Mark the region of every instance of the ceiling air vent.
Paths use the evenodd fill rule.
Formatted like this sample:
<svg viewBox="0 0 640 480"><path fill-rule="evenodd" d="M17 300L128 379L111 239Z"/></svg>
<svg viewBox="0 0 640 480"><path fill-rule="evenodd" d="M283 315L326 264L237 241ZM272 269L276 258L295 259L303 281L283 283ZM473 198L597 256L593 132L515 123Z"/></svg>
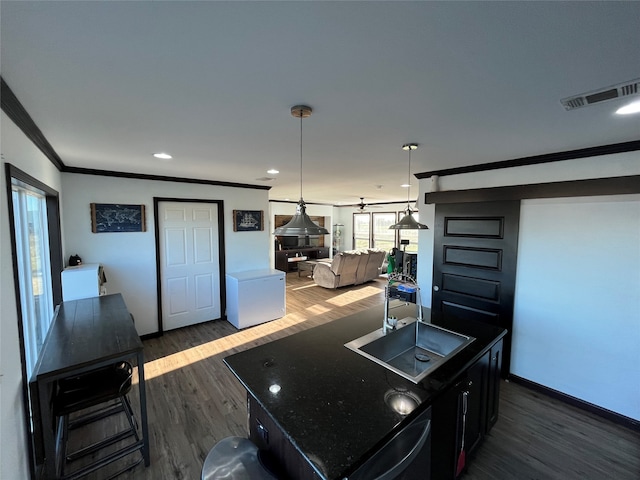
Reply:
<svg viewBox="0 0 640 480"><path fill-rule="evenodd" d="M581 107L585 106L585 102L584 98L582 96L561 100L561 101L566 110L570 110Z"/></svg>
<svg viewBox="0 0 640 480"><path fill-rule="evenodd" d="M622 97L640 94L640 79L636 79L631 81L578 95L560 100L561 103L567 111L610 100Z"/></svg>

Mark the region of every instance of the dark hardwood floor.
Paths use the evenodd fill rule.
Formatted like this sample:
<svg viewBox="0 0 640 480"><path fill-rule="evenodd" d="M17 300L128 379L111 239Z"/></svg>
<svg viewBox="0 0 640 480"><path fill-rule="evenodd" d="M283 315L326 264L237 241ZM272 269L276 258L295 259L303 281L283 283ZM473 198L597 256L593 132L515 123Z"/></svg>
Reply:
<svg viewBox="0 0 640 480"><path fill-rule="evenodd" d="M225 321L215 321L165 333L162 337L144 341L145 349L151 464L147 469L141 464L118 478L125 479L199 479L204 458L217 441L231 435L247 436L246 392L222 362L225 356L341 317L383 302L383 280L345 289L328 290L314 285L311 279L290 272L287 277L287 315L281 319L240 331ZM503 382L501 386L500 418L461 478L465 480L510 479L562 480L589 479L636 480L640 478L640 434L514 383ZM103 480L115 465L111 466L86 478ZM136 389L132 389L131 401L137 404ZM87 433L78 443L85 444L90 440ZM105 433L94 431L99 437Z"/></svg>
<svg viewBox="0 0 640 480"><path fill-rule="evenodd" d="M503 381L501 385L500 410L499 420L475 455L463 480L509 479L528 480L597 480L601 479L622 480L640 479L640 433L631 430L515 383Z"/></svg>

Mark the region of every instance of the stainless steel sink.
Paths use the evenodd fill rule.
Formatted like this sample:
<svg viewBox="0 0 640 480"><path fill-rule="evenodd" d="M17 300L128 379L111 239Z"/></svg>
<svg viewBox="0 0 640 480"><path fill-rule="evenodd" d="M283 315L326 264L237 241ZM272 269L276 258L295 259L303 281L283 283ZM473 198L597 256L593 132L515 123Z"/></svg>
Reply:
<svg viewBox="0 0 640 480"><path fill-rule="evenodd" d="M408 317L399 321L397 325L406 325L385 335L382 328L361 337L345 344L346 347L413 382L417 383L435 370L470 344L475 338L459 334L431 324L416 320L416 318Z"/></svg>

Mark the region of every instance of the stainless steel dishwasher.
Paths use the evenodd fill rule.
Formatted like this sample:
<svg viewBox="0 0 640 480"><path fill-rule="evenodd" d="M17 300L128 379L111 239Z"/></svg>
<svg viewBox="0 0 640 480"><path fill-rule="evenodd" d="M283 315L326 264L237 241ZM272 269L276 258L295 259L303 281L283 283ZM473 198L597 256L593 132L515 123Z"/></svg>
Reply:
<svg viewBox="0 0 640 480"><path fill-rule="evenodd" d="M431 425L431 407L429 407L384 445L373 457L368 460L351 475L347 480L430 480Z"/></svg>

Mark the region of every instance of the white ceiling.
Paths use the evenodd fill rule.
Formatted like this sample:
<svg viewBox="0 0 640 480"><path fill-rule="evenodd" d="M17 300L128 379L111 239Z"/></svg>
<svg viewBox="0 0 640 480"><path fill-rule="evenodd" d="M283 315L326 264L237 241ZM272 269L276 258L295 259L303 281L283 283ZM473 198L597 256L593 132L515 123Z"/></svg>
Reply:
<svg viewBox="0 0 640 480"><path fill-rule="evenodd" d="M640 139L640 115L620 117L612 113L623 103L620 99L566 112L559 99L640 78L640 2L217 2L155 1L133 2L15 2L1 1L1 74L67 166L268 185L271 200L300 197L299 120L290 116L290 107L304 102L314 108L313 116L303 121L304 200L331 203L381 202L407 199L408 154L400 149L403 143L416 142L422 146L412 155L412 174ZM150 154L165 150L175 157L170 161L155 160ZM271 167L281 171L271 182L260 181ZM417 180L412 177L412 197L417 196Z"/></svg>

